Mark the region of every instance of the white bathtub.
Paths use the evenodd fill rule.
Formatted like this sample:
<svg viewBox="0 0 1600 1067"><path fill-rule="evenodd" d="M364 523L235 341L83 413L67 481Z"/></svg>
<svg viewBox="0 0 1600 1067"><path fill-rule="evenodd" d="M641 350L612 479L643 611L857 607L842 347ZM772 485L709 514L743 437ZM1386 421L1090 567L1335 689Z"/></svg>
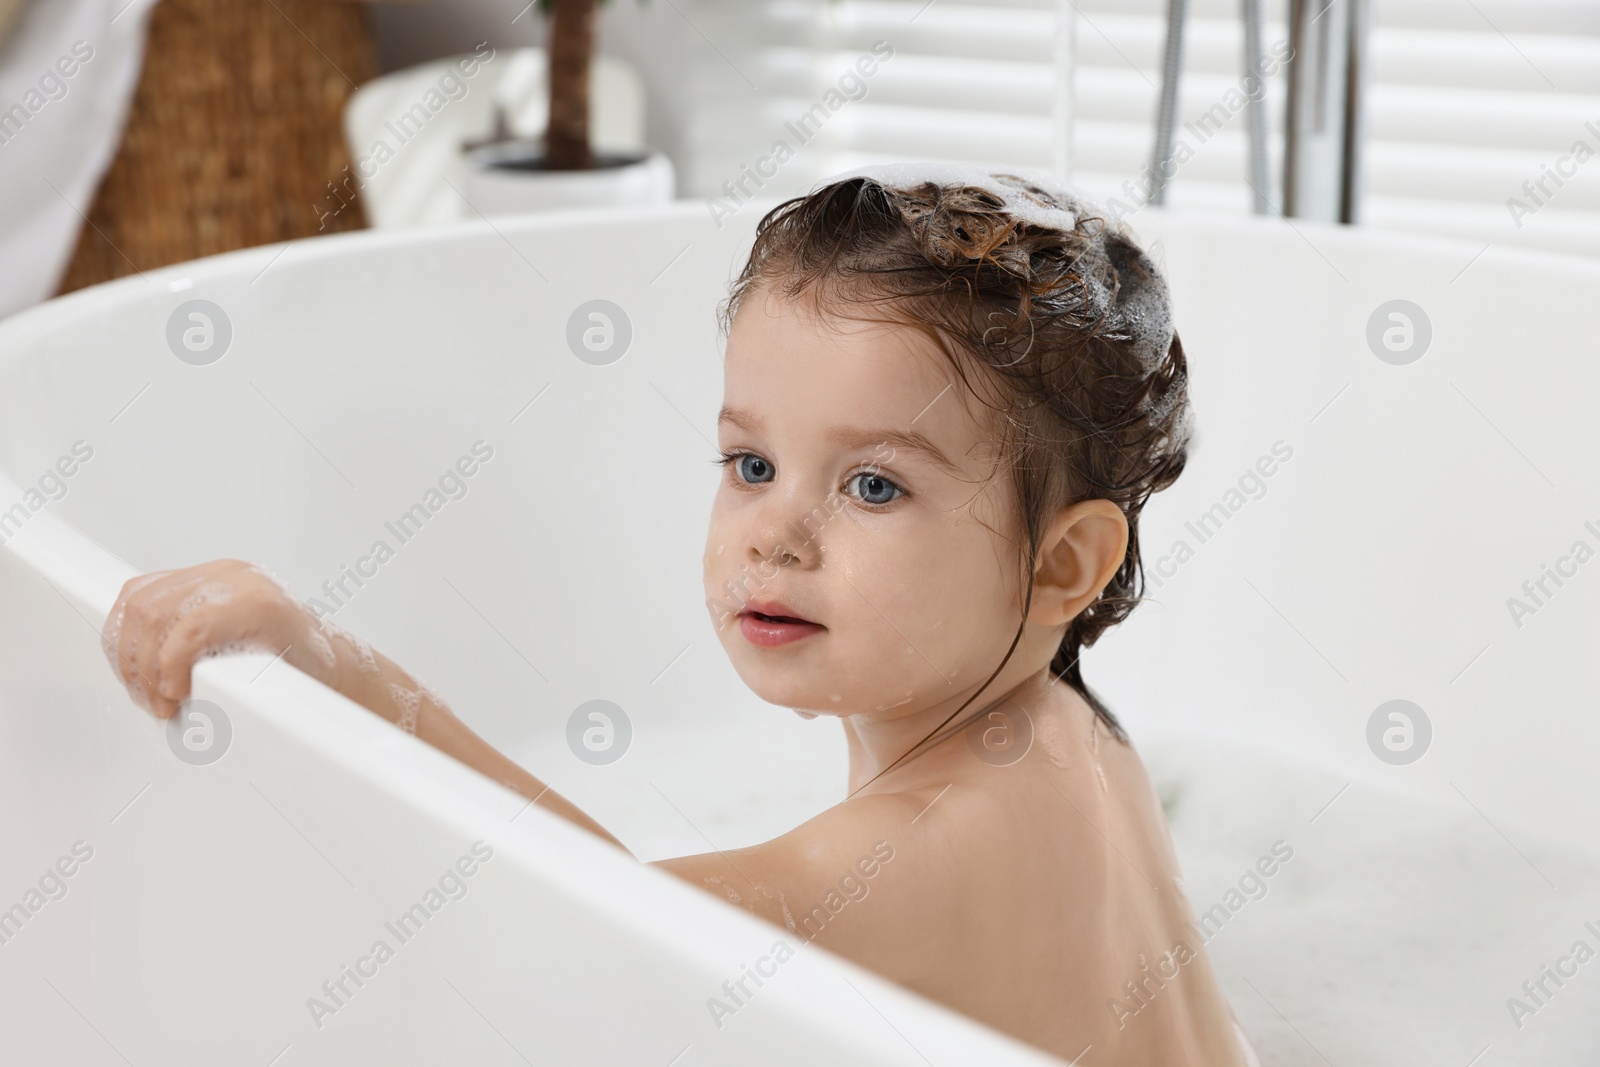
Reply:
<svg viewBox="0 0 1600 1067"><path fill-rule="evenodd" d="M43 479L61 497L0 525L1 908L24 905L0 948L7 1060L157 1063L1025 1064L1044 1057L808 946L719 1027L706 1003L787 935L662 874L639 866L263 654L202 663L195 694L226 709L233 737L216 763L189 765L113 680L95 633L125 578L226 555L265 563L306 598L361 565L334 618L428 680L474 728L596 816L645 859L750 844L782 832L843 795L845 753L835 726L767 706L747 692L723 657L703 607L698 560L710 501L721 365L712 312L764 206L751 205L719 230L701 205L473 223L400 234L356 234L245 252L150 273L60 299L0 324L0 506ZM1204 913L1278 839L1297 855L1208 942L1241 1019L1270 1063L1467 1063L1586 1063L1600 1036L1600 963L1589 964L1516 1026L1505 1001L1600 919L1594 852L1599 561L1587 561L1517 627L1505 603L1580 538L1600 548L1592 409L1600 384L1591 309L1600 267L1587 261L1284 224L1166 218L1150 210L1135 221L1170 269L1201 430L1188 472L1149 505L1143 532L1152 600L1087 656L1085 674L1127 722L1168 798L1192 904ZM315 1015L307 1002L357 960L481 838L494 856L336 1007ZM1407 366L1379 360L1365 338L1371 312L1393 298L1420 304L1432 322L1431 347ZM1423 707L1433 730L1426 756L1402 766L1381 761L1366 741L1373 710L1399 697ZM633 736L623 758L592 766L568 748L568 718L594 698L624 708ZM593 299L622 307L632 339L615 363L588 363L568 345L568 319ZM232 337L215 363L178 359L168 323L196 299L223 308ZM403 544L391 525L481 440L494 452ZM30 910L28 891L63 856L65 895ZM1259 500L1226 493L1282 441ZM1186 525L1222 502L1204 543ZM381 538L395 554L380 565L358 563Z"/></svg>

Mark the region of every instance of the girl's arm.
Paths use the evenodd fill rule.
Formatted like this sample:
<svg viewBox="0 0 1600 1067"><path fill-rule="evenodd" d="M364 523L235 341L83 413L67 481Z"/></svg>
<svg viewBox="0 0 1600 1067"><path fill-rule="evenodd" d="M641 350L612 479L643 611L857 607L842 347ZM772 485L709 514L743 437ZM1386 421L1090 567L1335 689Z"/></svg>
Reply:
<svg viewBox="0 0 1600 1067"><path fill-rule="evenodd" d="M261 647L449 755L619 848L623 845L592 818L476 735L430 690L393 661L337 627L323 624L283 585L259 567L234 560L218 560L187 568L138 576L124 585L101 634L106 655L136 703L163 719L172 717L190 692L193 663L219 648ZM771 921L804 942L818 936L832 950L904 981L921 973L943 973L935 958L943 941L925 935L954 913L959 879L951 878L948 836L954 803L946 797L938 818L918 819L939 789L927 792L855 796L776 839L749 848L666 859L652 865Z"/></svg>
<svg viewBox="0 0 1600 1067"><path fill-rule="evenodd" d="M625 846L591 817L477 735L449 710L440 697L387 657L337 629L330 643L336 657L325 683L385 719L413 732L418 738L543 807L625 851Z"/></svg>
<svg viewBox="0 0 1600 1067"><path fill-rule="evenodd" d="M259 567L236 560L218 560L186 568L143 575L126 582L102 630L103 651L135 701L159 718L170 718L191 692L192 664L204 655L225 648L257 647L280 655L292 665L391 722L415 733L419 738L567 820L622 849L621 843L589 816L483 740L451 713L441 699L397 664L333 625L324 625L277 580Z"/></svg>

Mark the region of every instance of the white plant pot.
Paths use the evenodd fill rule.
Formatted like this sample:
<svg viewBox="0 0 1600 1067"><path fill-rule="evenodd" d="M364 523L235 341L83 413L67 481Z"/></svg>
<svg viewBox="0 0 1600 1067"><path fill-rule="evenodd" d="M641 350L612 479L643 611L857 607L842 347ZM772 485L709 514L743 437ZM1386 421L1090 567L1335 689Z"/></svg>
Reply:
<svg viewBox="0 0 1600 1067"><path fill-rule="evenodd" d="M511 140L467 150L460 159L463 182L462 192L473 208L485 215L507 215L575 207L635 205L670 201L674 196L675 176L671 160L659 151L628 155L596 150L596 168L580 171L545 171L537 168L543 149L540 140Z"/></svg>

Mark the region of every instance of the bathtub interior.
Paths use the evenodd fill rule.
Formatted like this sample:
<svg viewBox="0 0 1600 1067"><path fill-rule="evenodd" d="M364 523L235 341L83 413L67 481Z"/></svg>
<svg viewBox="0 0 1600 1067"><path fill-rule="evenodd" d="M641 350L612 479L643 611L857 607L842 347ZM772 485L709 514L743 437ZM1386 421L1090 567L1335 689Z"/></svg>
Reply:
<svg viewBox="0 0 1600 1067"><path fill-rule="evenodd" d="M515 936L553 939L562 914L587 935L601 929L549 883L590 893L603 856L482 782L262 656L206 665L202 692L242 706L240 742L206 774L178 764L98 661L93 631L123 576L225 555L262 562L303 596L319 596L381 538L395 550L333 616L432 684L473 727L597 816L643 858L746 845L785 831L843 794L843 745L835 728L759 702L730 670L704 612L700 575L722 369L712 314L760 207L717 227L692 206L327 239L155 272L47 306L0 329L0 468L27 488L82 439L95 451L0 556L13 605L4 616L8 799L30 816L7 870L20 887L103 807L110 870L143 870L145 905L110 890L90 896L95 934L167 938L109 956L140 970L146 1004L171 987L211 1011L197 1041L250 1032L272 1053L306 1029L302 1000L339 962L340 914L284 933L271 969L247 938L178 975L199 949L157 891L200 885L210 929L242 937L237 870L335 890L370 873L397 903L492 820L545 910ZM1492 1047L1499 1062L1576 1063L1593 1048L1600 985L1578 981L1517 1028L1504 1002L1599 917L1590 781L1600 728L1589 715L1598 584L1582 566L1518 627L1505 602L1600 522L1583 417L1599 382L1583 300L1600 271L1582 261L1310 228L1161 217L1152 210L1134 222L1170 271L1199 429L1189 468L1144 514L1150 600L1085 656L1085 675L1123 716L1166 794L1192 905L1206 911L1278 840L1296 853L1209 943L1238 1014L1270 1063L1410 1063ZM331 1061L341 1047L419 1058L449 1027L413 1043L372 1035L450 989L408 976L342 1010L309 1047ZM28 929L64 981L163 1050L186 1032L175 1013L144 1029L85 940ZM1367 745L1368 716L1395 697L1424 707L1434 730L1426 757L1404 766L1381 763ZM623 707L633 730L626 756L603 766L576 759L565 732L573 709L594 698ZM1377 359L1366 338L1373 310L1397 298L1423 307L1433 336L1423 357L1403 366ZM233 335L223 359L193 367L168 349L168 318L195 298L223 308ZM601 366L577 358L566 336L573 311L599 298L622 307L633 334L623 357ZM457 911L462 927L419 972L485 974L467 949L502 938L510 897ZM480 440L495 451L405 544L387 528ZM626 1034L704 1030L703 991L674 1003L617 994L635 1014ZM656 951L666 976L691 949L620 936L597 959ZM365 754L353 767L304 709L315 705ZM202 850L163 830L196 809ZM690 1054L728 1063L730 1026ZM55 996L12 966L29 999ZM509 990L533 980L501 969Z"/></svg>
<svg viewBox="0 0 1600 1067"><path fill-rule="evenodd" d="M755 702L717 658L698 590L699 535L683 513L708 506L711 465L682 464L645 434L689 436L716 410L719 365L710 313L736 238L677 218L664 224L678 243L657 263L633 253L599 265L588 225L525 234L472 226L448 239L314 242L170 270L59 302L6 324L5 470L18 489L65 468L61 498L29 517L0 553L6 643L0 650L0 792L15 813L1 865L9 904L60 858L75 874L2 947L0 988L20 1013L7 1047L44 1061L53 1050L163 1063L267 1062L287 1051L306 1062L919 1063L916 1045L949 1049L969 1062L1044 1063L1047 1058L612 851L263 654L224 657L196 668L196 695L225 708L235 735L217 763L191 767L172 756L173 728L152 723L121 693L97 647L96 629L127 576L223 555L258 560L307 597L385 537L395 554L333 617L430 681L473 726L590 808L645 858L725 847L784 831L843 791L837 740ZM608 296L625 300L637 334L624 361L598 368L575 359L550 308ZM607 767L582 764L562 740L573 709L598 697L626 708L635 736L625 758ZM226 356L204 368L176 360L166 340L167 318L192 298L225 308L232 334ZM404 545L386 529L479 442L494 450ZM709 1012L725 981L782 963L781 975L728 1017ZM481 840L495 857L430 901L427 895ZM435 915L405 943L387 927L420 901ZM86 462L54 468L60 432L93 450ZM704 758L739 768L720 788L706 788ZM365 985L325 994L344 967L367 968ZM626 495L594 475L626 470ZM775 961L777 938L797 953Z"/></svg>

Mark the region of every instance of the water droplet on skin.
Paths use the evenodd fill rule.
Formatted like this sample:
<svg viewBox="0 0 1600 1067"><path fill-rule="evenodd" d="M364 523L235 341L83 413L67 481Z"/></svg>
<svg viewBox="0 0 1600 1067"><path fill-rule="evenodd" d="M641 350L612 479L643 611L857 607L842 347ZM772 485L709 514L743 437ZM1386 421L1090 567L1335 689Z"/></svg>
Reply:
<svg viewBox="0 0 1600 1067"><path fill-rule="evenodd" d="M831 701L835 702L839 702L843 699L841 694L832 694L830 697Z"/></svg>
<svg viewBox="0 0 1600 1067"><path fill-rule="evenodd" d="M715 875L711 875L702 880L706 886L720 886L728 899L734 903L739 903L742 898L739 895L732 887L726 884L720 876Z"/></svg>
<svg viewBox="0 0 1600 1067"><path fill-rule="evenodd" d="M1106 778L1100 764L1096 761L1095 770L1103 793L1108 791Z"/></svg>

